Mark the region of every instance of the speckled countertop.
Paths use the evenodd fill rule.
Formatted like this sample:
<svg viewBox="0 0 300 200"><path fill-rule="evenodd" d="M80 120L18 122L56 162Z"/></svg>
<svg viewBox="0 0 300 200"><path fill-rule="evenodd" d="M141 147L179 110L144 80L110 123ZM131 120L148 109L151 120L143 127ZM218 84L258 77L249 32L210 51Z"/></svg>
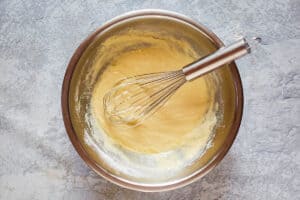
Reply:
<svg viewBox="0 0 300 200"><path fill-rule="evenodd" d="M40 1L0 0L0 177L0 200L11 200L70 199L74 200L123 199L169 199L173 200L182 199L247 199L251 200L256 199L300 199L300 0L294 0L258 0L254 1L228 0L189 1L163 0L140 1L124 0L98 1L94 0L68 1L42 0ZM107 20L124 12L143 8L158 8L176 11L194 18L212 30L227 43L238 35L258 36L262 38L261 46L254 54L238 61L244 88L245 102L243 121L237 138L230 151L221 163L204 178L184 188L162 193L142 193L121 188L104 180L89 169L79 157L68 139L64 127L60 107L61 86L66 66L74 50L85 37Z"/></svg>

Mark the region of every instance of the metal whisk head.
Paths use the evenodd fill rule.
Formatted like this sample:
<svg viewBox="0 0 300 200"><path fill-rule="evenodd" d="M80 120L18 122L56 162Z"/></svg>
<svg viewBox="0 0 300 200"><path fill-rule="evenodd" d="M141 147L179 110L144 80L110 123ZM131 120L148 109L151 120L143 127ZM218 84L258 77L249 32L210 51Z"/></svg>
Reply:
<svg viewBox="0 0 300 200"><path fill-rule="evenodd" d="M113 124L118 125L122 125L135 126L139 124L147 117L152 114L168 100L175 92L178 89L187 81L184 74L182 70L176 71L156 73L140 75L126 78L118 82L104 97L103 101L105 114L106 118L110 120Z"/></svg>

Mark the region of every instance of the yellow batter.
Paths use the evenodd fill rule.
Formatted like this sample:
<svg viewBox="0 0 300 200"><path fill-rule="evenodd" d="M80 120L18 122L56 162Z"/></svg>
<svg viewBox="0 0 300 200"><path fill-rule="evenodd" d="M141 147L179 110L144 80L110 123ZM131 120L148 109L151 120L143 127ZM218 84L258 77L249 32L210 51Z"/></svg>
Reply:
<svg viewBox="0 0 300 200"><path fill-rule="evenodd" d="M210 75L203 77L192 82L188 82L178 90L158 112L148 118L140 125L136 127L126 129L113 125L104 117L103 104L103 97L113 86L119 80L130 76L148 73L177 70L199 57L193 50L190 44L185 41L171 37L154 35L154 33L140 33L132 32L107 39L103 46L110 47L110 51L117 51L120 47L113 44L139 44L130 48L125 52L120 53L107 64L106 68L99 77L92 93L91 108L92 114L98 124L111 139L114 143L122 148L139 153L144 153L149 154L165 152L178 149L184 146L190 146L197 149L205 146L209 140L216 122L215 111L215 91L212 79ZM95 68L103 61L95 59L93 64Z"/></svg>

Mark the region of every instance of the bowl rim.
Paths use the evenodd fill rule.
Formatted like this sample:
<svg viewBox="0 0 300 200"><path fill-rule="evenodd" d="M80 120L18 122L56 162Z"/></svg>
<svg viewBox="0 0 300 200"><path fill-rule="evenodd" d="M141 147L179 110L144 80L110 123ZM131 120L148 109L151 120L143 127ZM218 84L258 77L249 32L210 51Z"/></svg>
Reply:
<svg viewBox="0 0 300 200"><path fill-rule="evenodd" d="M234 83L234 88L237 95L235 99L236 101L233 123L227 138L221 148L211 161L205 166L194 173L178 181L160 185L158 184L153 185L141 184L123 179L111 174L99 165L92 159L89 156L80 142L72 125L69 107L69 92L72 76L77 64L85 50L98 34L104 31L108 28L122 21L136 17L151 16L167 17L187 23L207 35L212 42L219 48L225 46L220 39L211 31L199 22L196 22L192 19L181 14L171 11L156 9L142 9L144 10L131 11L110 20L97 29L84 40L75 51L68 64L63 81L61 95L61 106L64 124L66 131L71 142L77 152L87 165L98 174L107 180L120 186L129 189L146 192L158 192L171 190L188 185L204 176L209 172L222 160L229 150L235 139L241 123L243 110L243 91L241 79L235 62L230 63L233 65L230 68Z"/></svg>

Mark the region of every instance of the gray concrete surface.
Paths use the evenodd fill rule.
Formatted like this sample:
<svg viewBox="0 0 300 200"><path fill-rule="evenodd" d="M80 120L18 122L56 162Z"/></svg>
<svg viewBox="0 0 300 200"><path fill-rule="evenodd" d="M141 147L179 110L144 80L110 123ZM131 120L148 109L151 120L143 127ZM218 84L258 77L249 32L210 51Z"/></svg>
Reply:
<svg viewBox="0 0 300 200"><path fill-rule="evenodd" d="M94 0L68 1L43 0L39 1L25 0L0 0L0 180L0 200L70 199L75 200L118 199L169 199L173 200L182 199L286 199L293 200L300 199L300 70L300 0L257 0L253 1L229 0L191 0L187 1L165 0L140 1L128 0L112 0L98 1ZM227 43L239 35L258 36L262 38L261 46L252 56L239 60L238 63L244 87L245 99L244 117L239 134L232 148L221 164L204 178L184 188L168 192L149 194L127 190L110 183L99 177L84 164L73 148L67 137L62 120L60 105L61 86L66 66L74 50L85 37L107 20L124 12L142 8L158 8L176 11L187 15L201 22L211 29Z"/></svg>

